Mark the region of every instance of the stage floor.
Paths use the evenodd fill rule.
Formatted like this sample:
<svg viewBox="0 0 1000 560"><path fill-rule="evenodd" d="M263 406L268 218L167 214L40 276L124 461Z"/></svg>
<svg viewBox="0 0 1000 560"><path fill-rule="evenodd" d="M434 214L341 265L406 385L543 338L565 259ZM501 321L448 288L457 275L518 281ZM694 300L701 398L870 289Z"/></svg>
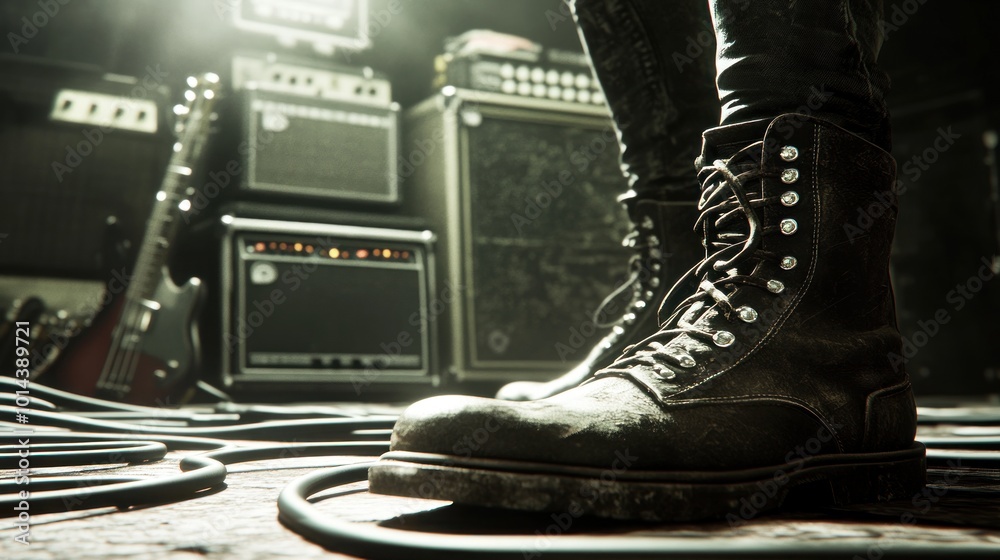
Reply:
<svg viewBox="0 0 1000 560"><path fill-rule="evenodd" d="M762 515L736 527L724 522L696 524L644 524L579 518L563 529L550 514L515 513L454 506L447 503L367 494L363 482L318 495L315 508L326 514L361 524L378 524L403 531L442 532L462 534L517 535L532 537L532 546L524 550L523 558L546 558L545 551L564 535L611 536L635 535L662 539L664 555L697 542L718 552L710 557L725 558L764 543L775 548L773 557L806 558L815 556L787 547L824 545L853 548L844 558L868 558L876 560L905 546L921 545L945 558L960 557L968 545L997 547L995 557L1000 559L1000 470L966 468L961 465L951 470L930 469L927 492L899 502L840 510ZM120 511L113 508L33 515L29 547L15 543L12 518L7 518L0 533L0 558L41 560L139 558L145 559L197 559L347 558L308 541L283 526L277 519L276 497L289 481L318 469L366 458L294 457L230 465L225 487L182 502ZM160 476L178 473L179 458L196 452L170 452L165 460L149 464L128 466L44 469L44 473L84 473L94 478L125 473Z"/></svg>

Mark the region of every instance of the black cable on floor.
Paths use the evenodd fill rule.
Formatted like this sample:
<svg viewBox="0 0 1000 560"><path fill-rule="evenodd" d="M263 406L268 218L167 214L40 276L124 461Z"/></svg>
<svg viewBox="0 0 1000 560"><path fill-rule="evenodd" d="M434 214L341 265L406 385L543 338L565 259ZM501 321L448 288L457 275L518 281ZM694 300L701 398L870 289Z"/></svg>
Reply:
<svg viewBox="0 0 1000 560"><path fill-rule="evenodd" d="M789 543L772 539L742 540L726 543L725 547L707 539L604 535L588 536L566 536L540 540L539 536L473 536L461 534L420 533L349 522L320 513L308 500L312 495L343 485L366 481L368 468L374 463L363 463L320 470L294 480L280 493L278 501L279 519L285 526L306 538L332 551L377 560L397 560L403 558L411 560L523 560L528 558L592 560L691 558L759 559L764 558L850 558L856 555L868 558L870 542L823 541L804 543ZM901 542L893 545L887 556L914 559L934 559L962 557L996 558L997 548L991 545L949 543L948 547L923 545Z"/></svg>

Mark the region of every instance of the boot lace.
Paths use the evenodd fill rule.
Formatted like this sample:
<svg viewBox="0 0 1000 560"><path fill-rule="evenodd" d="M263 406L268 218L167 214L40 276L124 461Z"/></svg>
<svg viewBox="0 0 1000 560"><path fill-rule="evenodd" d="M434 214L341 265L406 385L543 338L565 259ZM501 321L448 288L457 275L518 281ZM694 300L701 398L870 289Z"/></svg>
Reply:
<svg viewBox="0 0 1000 560"><path fill-rule="evenodd" d="M760 216L760 209L781 202L778 196L764 197L760 188L748 189L749 184L761 185L759 180L766 176L752 155L761 153L762 142L757 142L744 148L726 160L716 160L710 164L700 166L699 177L702 183L702 193L698 206L700 213L694 229L703 229L708 256L693 267L676 283L667 295L665 301L671 301L684 294L677 292L696 284L694 292L677 303L673 311L656 333L634 345L627 347L622 356L606 370L624 369L635 364L649 365L660 377L673 378L676 374L675 368L688 369L697 365L695 358L678 345L667 345L669 341L682 334L719 347L728 347L736 341L734 335L724 328L713 328L704 323L696 324L703 311L714 304L725 321L757 321L757 312L749 307L735 307L730 299L739 286L749 286L775 293L784 290L780 282L761 278L752 272L761 260L778 261L779 255L761 249L761 237L779 231L779 225L765 225Z"/></svg>

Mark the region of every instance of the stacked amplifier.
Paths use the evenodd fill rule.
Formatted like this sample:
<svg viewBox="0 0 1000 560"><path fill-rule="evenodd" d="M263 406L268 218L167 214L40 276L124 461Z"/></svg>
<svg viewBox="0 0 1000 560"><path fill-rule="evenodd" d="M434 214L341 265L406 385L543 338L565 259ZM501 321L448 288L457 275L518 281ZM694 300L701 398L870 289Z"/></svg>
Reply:
<svg viewBox="0 0 1000 560"><path fill-rule="evenodd" d="M396 164L399 133L398 122L399 106L392 101L390 82L370 69L308 65L299 61L288 63L273 56L236 56L233 65L233 86L237 90L235 108L242 141L236 150L246 169L240 186L247 192L286 198L290 195L359 203L397 203L400 197Z"/></svg>
<svg viewBox="0 0 1000 560"><path fill-rule="evenodd" d="M401 174L407 177L405 209L429 219L440 243L437 257L438 289L458 292L439 322L441 367L458 380L487 381L554 378L578 363L606 332L594 318L603 299L626 277L628 256L620 243L628 229L627 215L615 198L628 189L620 168L616 135L599 89L581 55L560 58L557 64L543 53L465 52L457 48L438 59L440 93L406 112Z"/></svg>
<svg viewBox="0 0 1000 560"><path fill-rule="evenodd" d="M433 296L433 234L409 220L392 218L401 198L397 165L399 106L392 101L391 86L385 78L366 68L333 67L266 55L238 55L231 71L234 93L225 123L239 133L226 151L239 172L237 201L222 212L222 277L221 365L224 384L236 392L260 395L281 393L300 400L303 395L357 397L434 383L428 308Z"/></svg>

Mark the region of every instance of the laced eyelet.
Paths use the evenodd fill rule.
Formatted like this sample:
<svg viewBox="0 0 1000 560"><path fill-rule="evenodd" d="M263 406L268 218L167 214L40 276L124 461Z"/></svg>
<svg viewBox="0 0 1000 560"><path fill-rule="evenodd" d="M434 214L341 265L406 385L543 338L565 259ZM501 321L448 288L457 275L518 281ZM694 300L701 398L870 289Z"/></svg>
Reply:
<svg viewBox="0 0 1000 560"><path fill-rule="evenodd" d="M784 270L790 270L796 267L798 262L796 258L792 256L786 256L781 259L780 263L780 267Z"/></svg>
<svg viewBox="0 0 1000 560"><path fill-rule="evenodd" d="M780 158L784 161L789 162L796 160L799 156L799 152L797 148L793 146L788 145L781 148L779 154Z"/></svg>
<svg viewBox="0 0 1000 560"><path fill-rule="evenodd" d="M769 280L767 283L767 289L771 292L775 294L779 294L784 291L785 287L783 283L777 280Z"/></svg>
<svg viewBox="0 0 1000 560"><path fill-rule="evenodd" d="M681 355L677 356L678 360L680 366L686 368L691 368L696 367L697 363L694 358L686 354Z"/></svg>
<svg viewBox="0 0 1000 560"><path fill-rule="evenodd" d="M647 215L648 216L644 216L641 222L641 227L647 230L651 230L655 227L655 223L651 217Z"/></svg>
<svg viewBox="0 0 1000 560"><path fill-rule="evenodd" d="M787 207L791 207L795 205L799 202L800 198L799 194L795 191L787 191L780 196L780 200L781 204Z"/></svg>
<svg viewBox="0 0 1000 560"><path fill-rule="evenodd" d="M789 168L782 171L780 177L782 182L786 184L792 184L799 180L800 174L798 170L794 168Z"/></svg>
<svg viewBox="0 0 1000 560"><path fill-rule="evenodd" d="M792 235L797 231L798 227L796 220L792 219L782 219L779 225L780 229L783 234L788 235Z"/></svg>
<svg viewBox="0 0 1000 560"><path fill-rule="evenodd" d="M717 331L713 336L713 341L717 346L722 347L728 347L732 345L735 341L735 336L731 332L725 331Z"/></svg>
<svg viewBox="0 0 1000 560"><path fill-rule="evenodd" d="M737 309L737 314L741 320L747 323L752 323L756 321L759 316L756 310L747 306L743 306Z"/></svg>
<svg viewBox="0 0 1000 560"><path fill-rule="evenodd" d="M657 277L652 277L654 278L650 278L649 283L650 286L654 288L658 287L660 284L660 279Z"/></svg>
<svg viewBox="0 0 1000 560"><path fill-rule="evenodd" d="M639 310L643 309L647 306L647 302L643 300L638 300L633 303L634 308Z"/></svg>
<svg viewBox="0 0 1000 560"><path fill-rule="evenodd" d="M665 366L661 364L655 364L654 367L654 373L658 376L663 379L672 379L676 377L675 372Z"/></svg>
<svg viewBox="0 0 1000 560"><path fill-rule="evenodd" d="M630 325L635 322L637 316L633 313L628 313L624 315L622 319L624 323Z"/></svg>

